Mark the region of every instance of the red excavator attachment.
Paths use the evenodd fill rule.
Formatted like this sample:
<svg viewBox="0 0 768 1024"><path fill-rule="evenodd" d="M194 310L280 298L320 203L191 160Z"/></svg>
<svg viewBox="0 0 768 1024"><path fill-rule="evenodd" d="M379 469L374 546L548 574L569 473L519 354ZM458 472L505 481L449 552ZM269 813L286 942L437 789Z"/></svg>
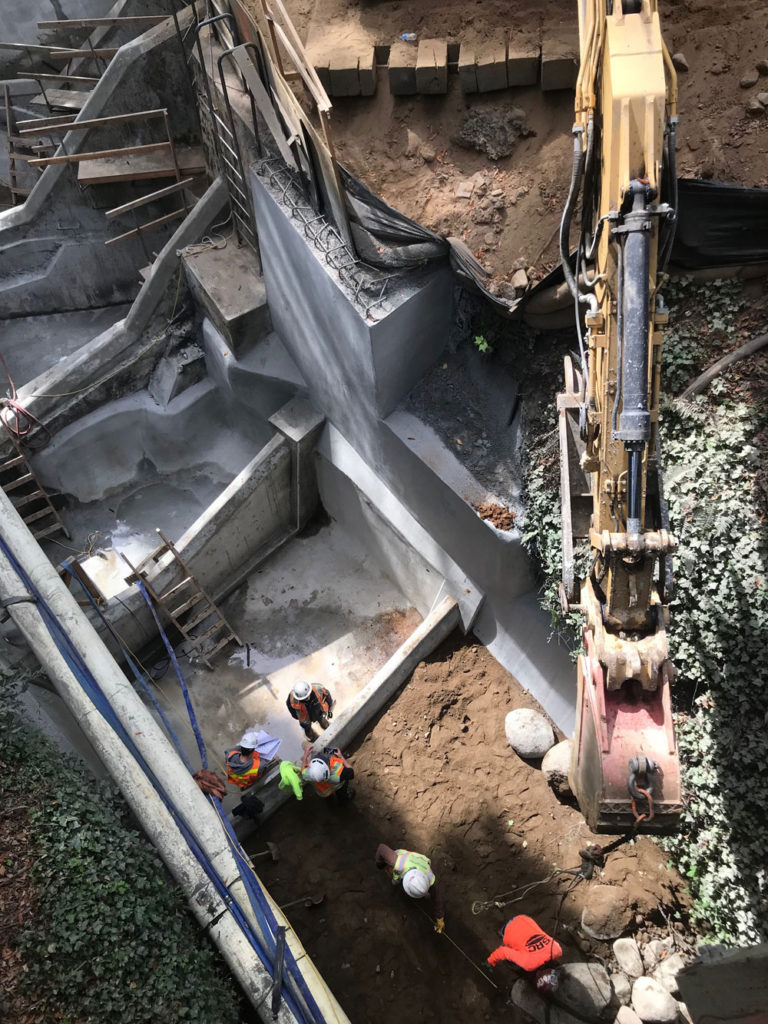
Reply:
<svg viewBox="0 0 768 1024"><path fill-rule="evenodd" d="M603 668L594 654L591 631L584 629L586 653L579 657L577 718L572 751L571 786L592 832L617 834L636 827L641 831L667 835L677 830L681 809L680 778L670 699L671 664L667 661L659 673L659 681L655 691L644 690L636 680L626 680L619 689L605 689Z"/></svg>

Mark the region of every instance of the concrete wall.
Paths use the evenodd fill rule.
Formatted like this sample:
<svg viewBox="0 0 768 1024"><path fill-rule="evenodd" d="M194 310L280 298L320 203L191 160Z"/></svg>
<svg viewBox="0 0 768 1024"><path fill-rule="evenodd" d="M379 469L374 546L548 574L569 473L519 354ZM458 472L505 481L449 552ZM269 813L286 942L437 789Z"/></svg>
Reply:
<svg viewBox="0 0 768 1024"><path fill-rule="evenodd" d="M48 165L24 205L0 213L0 301L5 317L90 308L131 300L139 289L138 269L150 262L137 239L112 247L104 246L105 240L135 226L133 219L106 220L100 208L118 204L150 190L146 182L141 185L97 186L82 192L77 183L77 164ZM112 60L78 116L85 119L168 106L173 131L176 138L196 132L195 106L183 63L178 58L178 40L172 19L123 46ZM114 128L71 133L64 138L65 152L72 153L112 145L118 139L128 143L136 139L135 128L123 129L118 137ZM148 248L159 250L174 226L147 235ZM142 213L146 221L159 213L159 208L149 206ZM186 12L181 21L188 22L192 13ZM160 135L153 135L151 141L160 141Z"/></svg>

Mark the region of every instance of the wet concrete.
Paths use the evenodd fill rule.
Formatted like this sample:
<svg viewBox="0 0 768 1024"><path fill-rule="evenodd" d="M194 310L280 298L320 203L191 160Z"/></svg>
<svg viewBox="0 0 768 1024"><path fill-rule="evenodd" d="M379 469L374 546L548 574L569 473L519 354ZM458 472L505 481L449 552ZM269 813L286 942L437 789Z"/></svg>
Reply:
<svg viewBox="0 0 768 1024"><path fill-rule="evenodd" d="M284 703L293 684L302 679L329 687L337 702L335 710L342 710L421 622L421 617L392 582L335 521L311 535L296 538L260 568L221 608L248 648L229 648L210 671L182 657L181 665L198 717L213 769L223 772L224 752L236 744L247 727L255 726L282 740L279 758L296 759L302 755L303 732L288 713ZM173 723L196 765L198 761L175 675L167 671L158 683L164 707L174 708Z"/></svg>
<svg viewBox="0 0 768 1024"><path fill-rule="evenodd" d="M125 316L130 308L130 304L118 304L95 309L38 316L22 317L4 320L1 351L9 373L18 389L54 365L65 360L74 352Z"/></svg>

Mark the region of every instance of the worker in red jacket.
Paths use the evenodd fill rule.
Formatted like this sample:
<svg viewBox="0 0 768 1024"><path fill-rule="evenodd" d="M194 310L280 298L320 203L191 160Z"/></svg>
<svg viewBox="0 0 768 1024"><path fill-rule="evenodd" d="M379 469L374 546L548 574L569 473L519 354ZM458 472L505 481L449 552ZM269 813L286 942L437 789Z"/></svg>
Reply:
<svg viewBox="0 0 768 1024"><path fill-rule="evenodd" d="M311 684L307 682L297 682L290 692L286 701L287 708L292 717L299 722L307 738L311 741L315 739L313 728L313 723L317 722L322 729L326 729L333 714L332 710L334 703L333 697L328 689L317 684Z"/></svg>
<svg viewBox="0 0 768 1024"><path fill-rule="evenodd" d="M562 956L562 947L540 928L533 919L524 915L519 915L509 920L503 932L503 944L491 953L487 961L491 968L503 961L510 961L526 971L537 971Z"/></svg>
<svg viewBox="0 0 768 1024"><path fill-rule="evenodd" d="M394 886L401 882L403 889L409 897L418 899L430 896L435 917L435 931L442 934L445 924L445 913L443 895L431 866L431 860L422 854L403 849L394 850L384 844L379 844L376 851L375 860L376 867L380 869L386 868Z"/></svg>

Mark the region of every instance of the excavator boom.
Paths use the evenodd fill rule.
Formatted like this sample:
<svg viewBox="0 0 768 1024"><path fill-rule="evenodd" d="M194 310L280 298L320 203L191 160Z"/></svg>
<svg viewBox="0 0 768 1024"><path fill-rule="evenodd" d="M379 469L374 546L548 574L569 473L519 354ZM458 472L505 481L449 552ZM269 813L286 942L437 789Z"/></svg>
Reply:
<svg viewBox="0 0 768 1024"><path fill-rule="evenodd" d="M579 656L577 717L570 780L590 828L601 833L630 829L664 832L675 830L681 809L679 766L668 691L675 672L668 656L666 629L672 584L671 557L677 543L669 531L661 478L658 414L662 328L668 319L660 289L671 248L677 203L674 146L676 118L676 76L661 34L656 0L579 0L580 69L576 92L573 175L560 232L562 265L576 304L581 366L576 370L567 359L565 392L559 396L563 533L563 576L560 592L563 611L577 609L583 614L584 653ZM583 197L575 264L569 247L578 193ZM580 544L589 551L587 570L577 579L574 559Z"/></svg>

